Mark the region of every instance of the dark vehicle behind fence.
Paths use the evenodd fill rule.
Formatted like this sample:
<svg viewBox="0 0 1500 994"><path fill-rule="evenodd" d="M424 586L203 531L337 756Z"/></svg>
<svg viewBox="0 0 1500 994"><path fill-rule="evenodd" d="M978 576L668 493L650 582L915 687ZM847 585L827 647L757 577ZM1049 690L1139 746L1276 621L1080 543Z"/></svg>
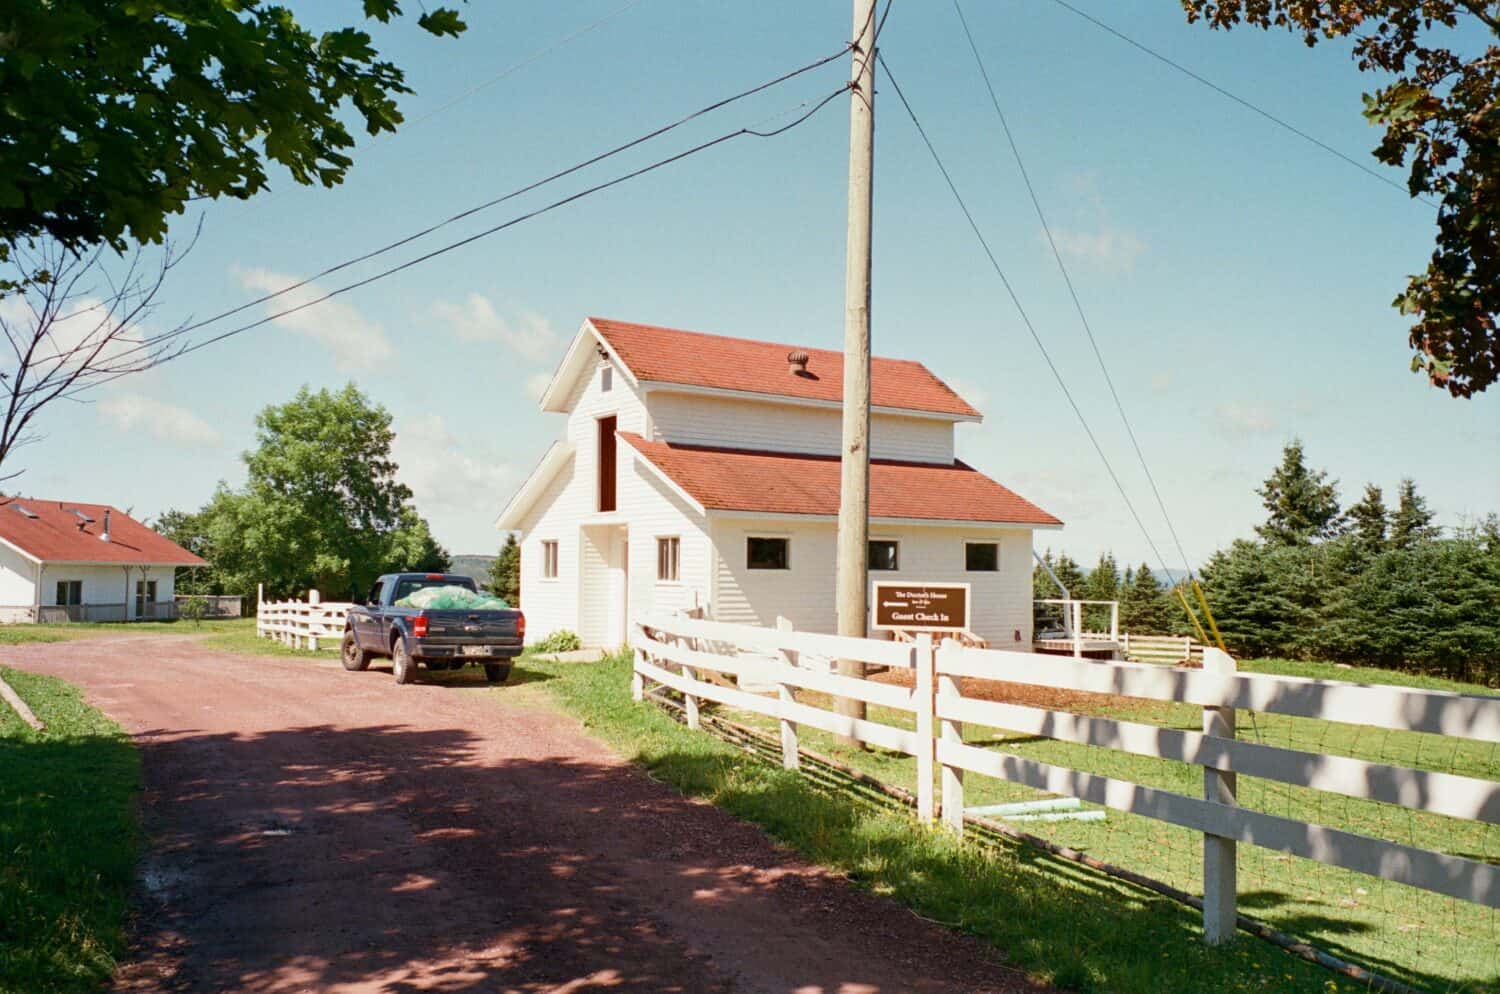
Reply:
<svg viewBox="0 0 1500 994"><path fill-rule="evenodd" d="M508 678L514 658L522 653L526 623L522 612L513 608L472 610L396 606L417 591L431 587L459 587L478 593L474 579L463 575L435 573L398 573L381 576L367 595L348 611L342 646L342 660L346 670L365 670L373 657L391 657L397 683L413 683L419 665L431 670L457 669L467 664L483 664L488 682L499 683Z"/></svg>

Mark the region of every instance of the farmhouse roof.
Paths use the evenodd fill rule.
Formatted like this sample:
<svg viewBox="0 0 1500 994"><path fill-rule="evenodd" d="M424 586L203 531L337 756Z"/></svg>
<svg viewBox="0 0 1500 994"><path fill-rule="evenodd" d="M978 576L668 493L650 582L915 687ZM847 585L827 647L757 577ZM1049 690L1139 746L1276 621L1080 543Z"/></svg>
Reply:
<svg viewBox="0 0 1500 994"><path fill-rule="evenodd" d="M842 404L843 356L839 351L748 339L592 317L588 318L553 381L570 383L592 349L580 348L595 337L619 360L637 383L773 398L833 406ZM871 366L871 404L877 410L932 415L956 420L979 421L982 415L919 361L874 357ZM551 388L543 399L543 409L560 409ZM797 371L792 366L792 355L798 354Z"/></svg>
<svg viewBox="0 0 1500 994"><path fill-rule="evenodd" d="M634 433L620 432L618 436L705 510L833 517L839 512L840 462L839 457L684 445L649 441ZM1031 527L1058 527L1061 520L964 463L934 464L876 459L871 461L869 514L873 518L1025 525Z"/></svg>
<svg viewBox="0 0 1500 994"><path fill-rule="evenodd" d="M207 565L206 561L152 530L120 510L108 505L13 497L0 500L0 539L34 561L99 564L195 566ZM103 540L106 512L109 516L109 541Z"/></svg>

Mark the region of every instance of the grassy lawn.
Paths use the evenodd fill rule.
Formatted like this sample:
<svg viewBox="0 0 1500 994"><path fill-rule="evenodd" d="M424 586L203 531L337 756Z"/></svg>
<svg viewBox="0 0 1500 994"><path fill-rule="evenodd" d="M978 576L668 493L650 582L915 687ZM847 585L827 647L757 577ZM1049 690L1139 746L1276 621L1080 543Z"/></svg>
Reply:
<svg viewBox="0 0 1500 994"><path fill-rule="evenodd" d="M79 622L59 624L0 624L0 645L59 641L116 636L176 634L187 635L233 631L247 626L253 632L255 619L209 619L197 624L187 620L167 621L148 621L123 623Z"/></svg>
<svg viewBox="0 0 1500 994"><path fill-rule="evenodd" d="M629 659L623 656L597 664L557 664L526 656L517 671L536 684L528 692L544 694L580 718L590 730L682 792L704 798L759 826L809 859L841 871L857 884L902 902L919 915L981 937L1036 979L1076 991L1108 991L1120 994L1210 994L1214 992L1352 992L1364 988L1248 937L1217 951L1203 946L1196 912L1027 847L952 841L945 833L920 826L910 815L827 788L756 758L705 733L690 732L652 705L636 705L629 699ZM1130 835L1128 846L1167 849L1183 878L1201 857L1194 841L1161 836L1161 826L1148 822L1149 831ZM872 752L843 754L842 758L887 781L911 788L914 775L907 760ZM995 785L992 794L971 776L972 798L1015 797L1005 785ZM804 741L819 752L836 753L829 739L808 733ZM1095 855L1121 857L1088 839L1083 842ZM1262 915L1258 894L1246 894L1245 907ZM1111 832L1122 824L1111 814ZM1438 980L1433 989L1451 989Z"/></svg>
<svg viewBox="0 0 1500 994"><path fill-rule="evenodd" d="M124 942L123 926L137 850L137 826L134 802L139 782L138 756L130 740L111 720L84 703L78 690L58 680L8 669L0 671L48 728L36 734L0 701L0 994L67 994L97 991L112 972Z"/></svg>

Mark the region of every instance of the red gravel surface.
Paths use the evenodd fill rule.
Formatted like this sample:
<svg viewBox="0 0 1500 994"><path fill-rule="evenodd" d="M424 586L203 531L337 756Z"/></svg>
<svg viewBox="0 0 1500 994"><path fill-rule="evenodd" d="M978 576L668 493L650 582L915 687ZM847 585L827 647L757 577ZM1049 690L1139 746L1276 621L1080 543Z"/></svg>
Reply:
<svg viewBox="0 0 1500 994"><path fill-rule="evenodd" d="M789 994L1020 991L1032 988L979 944L948 932L799 860L744 823L652 781L524 687L396 686L387 669L347 674L336 661L220 654L183 637L131 637L7 647L5 663L69 679L135 736L143 751L145 833L133 947L115 986L121 991L215 992L785 992Z"/></svg>

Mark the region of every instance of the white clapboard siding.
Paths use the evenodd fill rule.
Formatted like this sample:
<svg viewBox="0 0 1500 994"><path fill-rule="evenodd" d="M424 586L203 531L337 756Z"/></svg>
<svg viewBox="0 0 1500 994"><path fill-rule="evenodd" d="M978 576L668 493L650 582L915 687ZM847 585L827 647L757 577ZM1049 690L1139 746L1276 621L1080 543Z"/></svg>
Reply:
<svg viewBox="0 0 1500 994"><path fill-rule="evenodd" d="M937 655L940 673L1020 683L1052 688L1266 712L1400 730L1418 731L1500 743L1500 698L1382 685L1366 685L1262 674L1237 673L1223 674L1197 670L1174 670L1148 664L1086 660L1017 652L958 647L950 652L947 646Z"/></svg>
<svg viewBox="0 0 1500 994"><path fill-rule="evenodd" d="M1394 766L1345 757L1311 753L1134 722L1081 716L1034 707L938 694L937 717L1177 761L1400 806L1458 818L1500 824L1500 782Z"/></svg>
<svg viewBox="0 0 1500 994"><path fill-rule="evenodd" d="M937 743L937 762L1100 805L1345 868L1500 909L1500 867L1241 808L1198 799L1103 776L1063 768L992 749L943 740Z"/></svg>

